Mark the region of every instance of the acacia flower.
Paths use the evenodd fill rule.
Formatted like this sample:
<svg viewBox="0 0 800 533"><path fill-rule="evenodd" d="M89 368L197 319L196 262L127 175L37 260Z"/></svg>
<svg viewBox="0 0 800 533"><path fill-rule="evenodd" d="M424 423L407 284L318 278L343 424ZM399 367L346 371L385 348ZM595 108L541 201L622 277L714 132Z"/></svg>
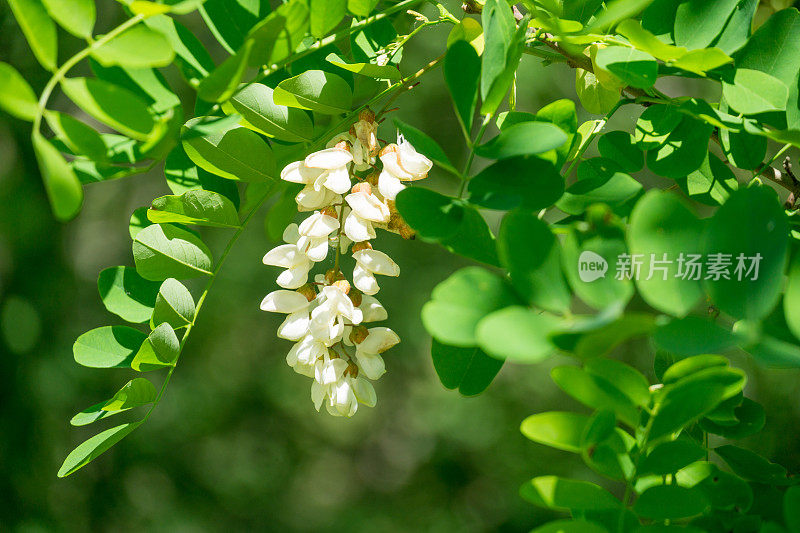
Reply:
<svg viewBox="0 0 800 533"><path fill-rule="evenodd" d="M351 185L348 166L354 159L350 152L339 146L335 146L311 154L303 161L297 161L289 164L281 171L281 179L290 182L304 184L305 186L296 197L296 201L302 209L307 211L317 209L332 204L338 199L337 195L347 192Z"/></svg>
<svg viewBox="0 0 800 533"><path fill-rule="evenodd" d="M385 373L385 362L380 354L399 343L400 339L396 333L387 327L368 328L366 337L360 342L356 344L356 351L355 356L359 368L364 374L368 378L372 380L378 379L381 375Z"/></svg>
<svg viewBox="0 0 800 533"><path fill-rule="evenodd" d="M359 249L352 254L356 262L353 272L353 279L355 287L367 295L374 295L380 290L374 274L390 276L398 276L400 271L399 266L385 253L369 248Z"/></svg>
<svg viewBox="0 0 800 533"><path fill-rule="evenodd" d="M339 222L334 212L322 211L318 211L302 222L298 228L299 236L296 245L310 260L317 262L324 260L327 255L329 244L329 235L340 227Z"/></svg>
<svg viewBox="0 0 800 533"><path fill-rule="evenodd" d="M344 230L347 237L354 242L363 242L377 237L372 223L388 223L390 219L390 212L388 206L372 193L369 183L360 183L353 187L353 192L344 198L351 210L345 219Z"/></svg>
<svg viewBox="0 0 800 533"><path fill-rule="evenodd" d="M399 135L397 144L391 144L383 148L380 153L380 158L383 164L383 169L378 178L378 188L381 194L388 200L394 200L397 194L405 188L402 181L413 181L425 178L432 167L432 162L426 157L416 151L412 145Z"/></svg>
<svg viewBox="0 0 800 533"><path fill-rule="evenodd" d="M318 304L311 313L311 319L309 325L309 331L313 337L328 346L332 345L340 341L345 333L345 326L350 325L360 324L363 318L363 314L361 310L355 307L352 301L342 289L342 282L337 282L336 284L324 287L317 298Z"/></svg>
<svg viewBox="0 0 800 533"><path fill-rule="evenodd" d="M262 260L265 265L280 267L286 269L278 277L276 281L279 286L288 289L297 289L308 281L308 274L315 263L304 253L298 248L296 244L300 236L297 224L291 224L284 230L283 239L287 244L279 245L268 252Z"/></svg>
<svg viewBox="0 0 800 533"><path fill-rule="evenodd" d="M260 306L262 310L271 312L284 313L288 315L284 321L279 327L278 332L279 337L295 341L304 337L308 329L310 321L309 312L313 298L310 300L306 295L299 292L287 290L278 290L270 293L263 299Z"/></svg>

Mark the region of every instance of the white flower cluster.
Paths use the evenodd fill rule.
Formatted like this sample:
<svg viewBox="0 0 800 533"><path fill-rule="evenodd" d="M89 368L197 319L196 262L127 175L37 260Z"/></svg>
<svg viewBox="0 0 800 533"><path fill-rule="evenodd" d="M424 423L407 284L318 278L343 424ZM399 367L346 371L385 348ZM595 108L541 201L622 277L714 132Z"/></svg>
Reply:
<svg viewBox="0 0 800 533"><path fill-rule="evenodd" d="M377 227L395 232L408 239L414 235L393 208L396 194L405 187L402 182L425 178L432 164L400 136L397 143L381 147L377 138L377 124L374 113L366 109L349 131L335 136L324 149L286 166L281 173L281 179L305 185L296 197L299 212L314 212L298 225L290 224L282 236L286 243L268 251L263 260L264 264L284 268L276 282L283 289L270 292L261 303L261 310L288 314L278 330L278 337L296 342L287 355L287 362L296 372L312 378L311 398L318 411L324 403L330 414L351 417L360 405L375 406L376 396L370 380L377 380L385 371L382 353L401 341L388 327L365 327L366 323L386 320L387 311L374 296L380 289L375 275L399 276L399 266L386 254L373 248L369 241L375 238ZM340 269L340 257L350 253L355 262L350 283ZM332 259L334 267L308 281L315 264Z"/></svg>

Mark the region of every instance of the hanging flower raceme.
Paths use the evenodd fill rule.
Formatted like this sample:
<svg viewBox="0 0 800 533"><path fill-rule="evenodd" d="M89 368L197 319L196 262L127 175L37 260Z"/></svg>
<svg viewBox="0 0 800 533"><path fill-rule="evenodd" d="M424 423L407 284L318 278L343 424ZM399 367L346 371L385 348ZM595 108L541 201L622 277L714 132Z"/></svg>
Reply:
<svg viewBox="0 0 800 533"><path fill-rule="evenodd" d="M264 264L285 269L278 275L277 283L282 289L271 292L262 301L261 310L288 315L278 329L278 337L295 342L285 360L297 373L312 378L311 397L317 411L324 405L331 415L349 417L356 413L359 405L375 406L376 396L371 380L377 380L386 370L382 353L401 341L397 334L387 327L368 327L363 324L385 320L388 312L374 296L380 290L375 275L398 276L401 269L386 253L373 249L370 241L376 238L376 228L387 229L409 239L414 235L394 208L394 197L405 187L401 182L425 178L432 164L400 136L397 143L381 148L377 135L378 124L372 111L364 110L350 130L334 136L325 148L286 166L280 174L283 180L304 185L296 197L299 212L312 212L299 224L290 224L283 233L285 243L270 250L263 258ZM341 266L349 252L354 260L350 282ZM310 274L316 265L325 262L326 270L309 281Z"/></svg>

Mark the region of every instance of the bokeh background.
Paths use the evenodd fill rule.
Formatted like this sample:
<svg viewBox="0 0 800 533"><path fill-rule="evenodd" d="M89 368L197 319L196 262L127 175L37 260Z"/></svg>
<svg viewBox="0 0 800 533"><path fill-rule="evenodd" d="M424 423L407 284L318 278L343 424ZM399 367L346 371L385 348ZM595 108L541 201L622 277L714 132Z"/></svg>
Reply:
<svg viewBox="0 0 800 533"><path fill-rule="evenodd" d="M309 398L309 380L292 372L283 359L291 344L274 336L281 317L259 311L259 302L274 286L275 270L261 265L261 257L272 245L259 221L253 223L235 248L210 295L165 396L149 422L89 466L63 480L54 475L68 451L99 428L71 428L67 421L74 413L110 395L130 377L131 371L85 369L73 362L71 345L85 330L122 321L104 310L95 285L98 272L111 265L132 264L128 219L133 210L168 192L160 172L86 187L85 209L75 221L61 225L52 218L29 142L30 125L0 112L0 531L259 531L446 532L527 531L550 516L519 499L517 487L532 476L552 473L596 480L576 457L528 442L517 430L524 416L549 409L579 408L551 383L548 369L567 360L559 358L537 366L507 365L483 395L469 399L441 387L430 360L430 339L420 324L419 311L434 286L467 262L436 246L383 233L376 243L401 265L401 278L382 280L380 297L390 313L389 324L404 341L386 354L388 372L376 385L379 405L347 420L316 413ZM767 406L767 428L747 445L800 472L800 373L759 370L739 353L731 356L750 373L749 394ZM437 138L458 166L465 160L463 144L439 69L432 71L416 89L401 97L394 115ZM518 81L518 110L532 111L560 97L574 98L574 73L563 64L544 68L536 58L524 57ZM0 3L0 59L14 65L38 92L46 82L46 74L35 62L5 2ZM408 75L441 53L450 27L434 27L417 36L406 50L403 71ZM615 355L652 374L652 349L639 340L620 348ZM118 3L99 0L99 28L111 28L122 20ZM610 129L630 129L637 109L629 105L614 117ZM453 192L457 183L434 169L427 186ZM702 94L705 88L675 80L662 87L669 92ZM164 72L191 108L193 96L172 68ZM208 34L198 16L182 20L207 42ZM61 58L73 54L80 44L63 34ZM207 230L206 237L218 250L227 235ZM382 126L380 138L393 139L392 127ZM55 106L70 108L60 95ZM458 2L445 3L456 14ZM486 216L496 226L496 214Z"/></svg>

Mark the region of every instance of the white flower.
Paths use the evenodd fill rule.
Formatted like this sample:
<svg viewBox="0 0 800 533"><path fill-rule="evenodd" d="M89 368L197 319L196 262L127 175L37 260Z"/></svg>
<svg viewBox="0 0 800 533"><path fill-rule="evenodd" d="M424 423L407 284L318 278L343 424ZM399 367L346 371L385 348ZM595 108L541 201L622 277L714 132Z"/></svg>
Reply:
<svg viewBox="0 0 800 533"><path fill-rule="evenodd" d="M399 343L400 339L391 329L384 327L369 328L367 337L360 343L356 345L356 353L355 355L359 369L365 374L367 378L374 380L379 378L385 371L385 364L380 354Z"/></svg>
<svg viewBox="0 0 800 533"><path fill-rule="evenodd" d="M348 166L353 160L352 154L344 149L333 147L310 154L304 161L296 161L286 166L281 173L282 180L306 185L296 197L297 204L304 210L311 210L330 205L336 201L338 195L348 191L351 185Z"/></svg>
<svg viewBox="0 0 800 533"><path fill-rule="evenodd" d="M299 235L296 245L311 261L319 262L325 259L327 255L329 244L329 235L339 228L339 222L336 217L330 216L321 212L316 212L301 223L298 229Z"/></svg>
<svg viewBox="0 0 800 533"><path fill-rule="evenodd" d="M345 200L351 209L345 220L344 229L346 236L354 242L361 242L375 238L376 234L372 223L387 223L390 218L390 212L388 207L378 197L371 193L364 191L360 191L346 195Z"/></svg>
<svg viewBox="0 0 800 533"><path fill-rule="evenodd" d="M285 339L295 341L304 337L307 333L310 323L309 310L311 306L311 302L302 294L298 292L287 290L278 290L270 293L263 299L260 308L265 311L289 314L278 329L278 336Z"/></svg>
<svg viewBox="0 0 800 533"><path fill-rule="evenodd" d="M307 335L294 345L287 355L286 360L288 365L294 369L297 373L310 377L315 377L315 369L317 361L327 355L328 349L324 344L317 341L311 335Z"/></svg>
<svg viewBox="0 0 800 533"><path fill-rule="evenodd" d="M399 276L399 267L389 256L382 252L371 249L363 249L352 254L356 262L353 273L354 286L367 295L373 295L377 293L379 289L375 274L391 276Z"/></svg>
<svg viewBox="0 0 800 533"><path fill-rule="evenodd" d="M351 325L361 323L363 316L361 309L355 307L349 297L337 286L333 285L323 288L317 299L318 305L312 312L309 326L311 335L316 339L328 346L332 345L341 340L345 333L345 329L348 324L344 321L349 321Z"/></svg>
<svg viewBox="0 0 800 533"><path fill-rule="evenodd" d="M399 136L398 143L386 146L382 151L380 157L383 164L383 168L379 176L378 185L379 192L387 199L394 200L397 194L406 187L400 182L417 180L425 178L432 167L432 162L426 157L418 153L411 144Z"/></svg>
<svg viewBox="0 0 800 533"><path fill-rule="evenodd" d="M262 260L265 265L281 267L286 269L277 277L277 285L287 289L297 289L308 281L308 274L314 263L295 245L299 238L298 225L290 224L283 233L283 239L287 244L277 246L268 252Z"/></svg>
<svg viewBox="0 0 800 533"><path fill-rule="evenodd" d="M388 314L386 310L374 296L364 294L360 305L359 308L362 312L362 323L367 322L373 322L385 320L388 316Z"/></svg>
<svg viewBox="0 0 800 533"><path fill-rule="evenodd" d="M335 146L343 140L349 145L351 154L353 158L353 169L357 171L363 171L368 170L375 161L374 155L371 155L368 148L355 136L347 132L343 132L333 138L327 145L329 148Z"/></svg>

